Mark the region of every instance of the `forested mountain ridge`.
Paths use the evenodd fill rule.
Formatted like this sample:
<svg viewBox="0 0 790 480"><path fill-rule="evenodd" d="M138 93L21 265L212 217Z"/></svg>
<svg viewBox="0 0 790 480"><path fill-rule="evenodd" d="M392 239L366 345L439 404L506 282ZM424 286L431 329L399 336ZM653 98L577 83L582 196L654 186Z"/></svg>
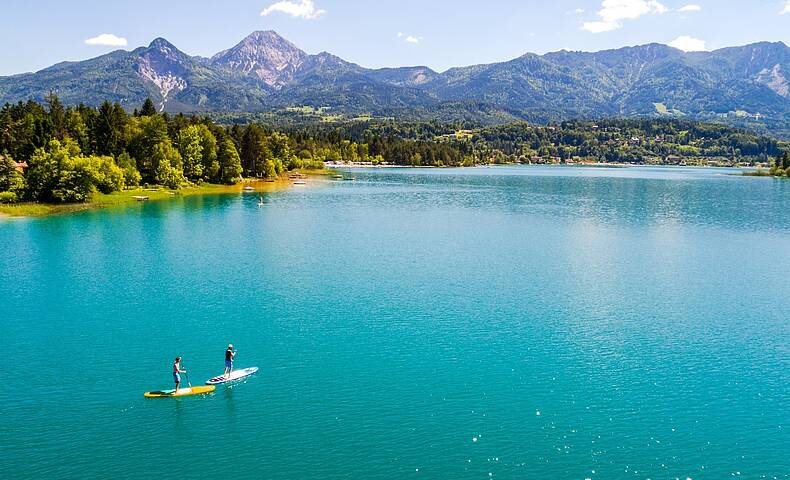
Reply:
<svg viewBox="0 0 790 480"><path fill-rule="evenodd" d="M402 116L408 118L477 121L484 124L517 119L535 120L642 116L651 115L725 121L742 126L764 128L779 134L790 134L790 49L782 43L759 43L707 52L684 52L659 43L597 52L554 52L543 55L529 54L504 62L455 68L439 73L425 67L367 69L328 53L308 54L274 32L254 32L235 46L208 58L187 55L162 38L156 39L148 46L129 51L120 50L86 61L61 63L35 73L0 77L0 103L43 99L52 90L67 104L87 103L96 106L106 99L132 109L150 96L161 110L176 112L265 112L307 106L347 115Z"/></svg>

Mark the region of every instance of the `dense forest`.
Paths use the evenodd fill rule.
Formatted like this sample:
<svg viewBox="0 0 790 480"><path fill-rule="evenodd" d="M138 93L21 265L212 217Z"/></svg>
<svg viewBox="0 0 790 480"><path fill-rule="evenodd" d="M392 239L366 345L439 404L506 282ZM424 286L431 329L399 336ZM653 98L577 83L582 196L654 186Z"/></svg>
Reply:
<svg viewBox="0 0 790 480"><path fill-rule="evenodd" d="M366 146L345 140L329 145L301 137L295 138L257 124L221 126L204 117L160 114L149 99L130 115L118 104L104 102L98 109L86 106L67 107L54 95L49 95L45 105L31 101L5 105L0 111L0 202L33 201L51 203L85 202L96 192L108 193L142 185L159 185L173 189L204 182L233 184L245 177L274 177L285 171L300 168L323 168L324 161L345 158L382 161L369 156Z"/></svg>
<svg viewBox="0 0 790 480"><path fill-rule="evenodd" d="M461 123L418 122L410 123L382 120L292 125L278 128L258 123L221 125L206 117L159 114L150 99L130 114L119 105L105 102L97 108L82 105L66 106L52 93L43 105L33 101L6 104L0 111L0 203L31 201L53 203L85 202L96 192L109 193L131 187L157 185L173 189L204 182L233 184L245 177L269 178L296 168L322 168L325 162L356 162L420 166L468 166L493 163L555 163L608 162L650 164L772 165L772 175L789 175L788 144L772 138L718 124L687 121L650 119L590 121L571 121L539 126L522 122L471 129Z"/></svg>
<svg viewBox="0 0 790 480"><path fill-rule="evenodd" d="M639 164L740 165L771 164L790 148L788 144L776 139L718 124L689 121L653 119L627 119L629 120L569 121L541 126L521 122L471 129L463 124L380 122L358 122L329 126L316 125L303 127L312 136L319 139L345 138L371 145L370 150L395 164L446 165L468 165L488 163L557 163L598 162ZM450 145L452 152L443 152L437 145ZM403 140L414 143L404 149Z"/></svg>

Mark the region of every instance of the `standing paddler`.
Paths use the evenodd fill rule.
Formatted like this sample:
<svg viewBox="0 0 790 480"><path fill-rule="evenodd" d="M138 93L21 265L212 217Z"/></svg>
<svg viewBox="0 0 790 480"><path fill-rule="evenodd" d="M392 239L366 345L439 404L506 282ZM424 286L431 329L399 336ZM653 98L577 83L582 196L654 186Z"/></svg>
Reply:
<svg viewBox="0 0 790 480"><path fill-rule="evenodd" d="M225 353L225 367L223 375L226 379L229 378L231 373L233 369L233 361L237 351L233 349L233 344L229 344Z"/></svg>
<svg viewBox="0 0 790 480"><path fill-rule="evenodd" d="M175 360L173 366L173 376L175 387L174 394L178 393L178 390L181 382L180 373L187 373L185 369L182 370L180 365L181 359L179 355Z"/></svg>

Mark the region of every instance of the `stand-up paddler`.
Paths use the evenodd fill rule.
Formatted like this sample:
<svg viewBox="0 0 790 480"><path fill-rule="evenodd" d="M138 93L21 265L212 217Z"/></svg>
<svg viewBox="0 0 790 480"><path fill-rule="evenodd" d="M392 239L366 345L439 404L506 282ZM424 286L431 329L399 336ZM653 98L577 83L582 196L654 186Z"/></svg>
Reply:
<svg viewBox="0 0 790 480"><path fill-rule="evenodd" d="M181 358L180 356L176 357L173 366L173 377L175 385L175 389L174 394L178 393L178 390L181 382L180 373L187 373L185 369L183 371L180 366Z"/></svg>
<svg viewBox="0 0 790 480"><path fill-rule="evenodd" d="M233 369L233 361L237 351L233 349L233 344L229 344L225 353L225 368L223 376L228 379Z"/></svg>

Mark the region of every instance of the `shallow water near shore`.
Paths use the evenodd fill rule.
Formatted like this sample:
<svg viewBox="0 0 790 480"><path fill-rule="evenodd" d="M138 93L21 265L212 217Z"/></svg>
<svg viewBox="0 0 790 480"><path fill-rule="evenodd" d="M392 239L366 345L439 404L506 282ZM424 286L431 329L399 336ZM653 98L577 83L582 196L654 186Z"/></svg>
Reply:
<svg viewBox="0 0 790 480"><path fill-rule="evenodd" d="M122 478L231 475L235 478L665 479L790 479L790 214L790 181L740 177L725 169L521 167L458 169L350 169L342 172L357 181L310 180L308 186L261 194L233 194L183 198L47 218L0 221L0 281L5 291L0 300L0 361L6 376L0 395L0 478ZM201 397L145 399L142 392L171 387L170 364L181 354L193 385L222 372L224 348L230 341L238 348L237 367L261 367L249 380Z"/></svg>

